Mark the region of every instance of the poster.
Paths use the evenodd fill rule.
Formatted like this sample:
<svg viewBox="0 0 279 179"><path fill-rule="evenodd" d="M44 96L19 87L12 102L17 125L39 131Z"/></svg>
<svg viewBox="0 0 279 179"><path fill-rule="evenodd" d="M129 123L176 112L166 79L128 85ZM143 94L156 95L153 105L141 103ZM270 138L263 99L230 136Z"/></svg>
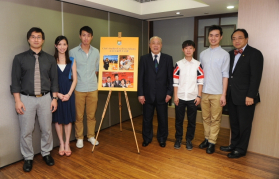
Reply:
<svg viewBox="0 0 279 179"><path fill-rule="evenodd" d="M100 50L99 75L98 86L98 90L109 91L109 90L116 91L137 91L138 67L138 49L139 37L101 37Z"/></svg>

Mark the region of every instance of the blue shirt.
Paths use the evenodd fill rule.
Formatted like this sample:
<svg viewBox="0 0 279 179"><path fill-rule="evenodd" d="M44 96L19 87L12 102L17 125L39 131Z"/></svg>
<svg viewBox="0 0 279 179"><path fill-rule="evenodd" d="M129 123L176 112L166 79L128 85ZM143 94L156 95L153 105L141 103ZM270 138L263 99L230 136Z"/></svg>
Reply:
<svg viewBox="0 0 279 179"><path fill-rule="evenodd" d="M99 70L99 58L100 60L99 50L90 45L89 51L87 55L82 49L80 45L70 50L70 56L74 58L76 60L77 72L77 84L75 89L80 92L89 92L97 90L98 85L97 80L96 72L100 71Z"/></svg>
<svg viewBox="0 0 279 179"><path fill-rule="evenodd" d="M236 65L241 55L239 52L236 56L235 54L234 62L233 66L232 71L233 72ZM241 49L244 51L247 45L247 44Z"/></svg>
<svg viewBox="0 0 279 179"><path fill-rule="evenodd" d="M222 94L223 92L223 78L229 78L229 69L230 57L228 52L223 49L222 49L221 46L214 48L213 49L209 47L209 48L201 52L200 57L200 62L202 65L204 73L203 93L212 94Z"/></svg>

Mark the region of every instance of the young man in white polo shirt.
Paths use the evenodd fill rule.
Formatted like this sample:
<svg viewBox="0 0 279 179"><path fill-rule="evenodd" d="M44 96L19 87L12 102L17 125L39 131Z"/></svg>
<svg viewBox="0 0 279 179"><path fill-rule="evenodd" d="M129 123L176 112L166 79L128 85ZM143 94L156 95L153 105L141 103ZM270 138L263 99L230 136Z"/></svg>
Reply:
<svg viewBox="0 0 279 179"><path fill-rule="evenodd" d="M182 138L183 132L183 123L185 115L185 109L187 106L187 113L188 123L186 137L186 147L189 151L193 149L192 141L194 137L196 125L197 105L199 105L201 100L201 96L203 84L203 80L204 76L202 67L199 61L198 61L193 58L193 54L195 50L195 44L192 40L188 40L182 43L182 50L184 53L185 57L181 60L176 63L173 75L174 97L175 108L176 116L175 124L176 130L176 135L175 133L176 140L174 148L179 149L181 145Z"/></svg>
<svg viewBox="0 0 279 179"><path fill-rule="evenodd" d="M210 44L209 48L201 52L200 57L200 61L203 67L204 73L205 75L203 88L201 105L205 139L199 146L199 148L207 148L206 152L209 154L215 153L215 146L220 128L223 105L224 107L226 104L226 94L228 82L230 57L228 52L221 48L220 43L223 34L221 26L214 25L209 28L208 35L208 39Z"/></svg>

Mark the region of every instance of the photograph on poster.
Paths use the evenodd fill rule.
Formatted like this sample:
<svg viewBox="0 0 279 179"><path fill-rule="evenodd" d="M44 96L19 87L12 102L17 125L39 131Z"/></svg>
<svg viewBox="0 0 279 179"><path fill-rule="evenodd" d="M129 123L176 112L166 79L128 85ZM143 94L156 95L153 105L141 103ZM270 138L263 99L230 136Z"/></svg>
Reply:
<svg viewBox="0 0 279 179"><path fill-rule="evenodd" d="M134 73L132 72L103 72L102 75L102 85L103 87L120 88L133 88L134 77Z"/></svg>
<svg viewBox="0 0 279 179"><path fill-rule="evenodd" d="M103 70L118 70L118 55L104 55L103 58Z"/></svg>
<svg viewBox="0 0 279 179"><path fill-rule="evenodd" d="M134 55L120 55L119 60L119 70L132 70L133 72L134 68Z"/></svg>

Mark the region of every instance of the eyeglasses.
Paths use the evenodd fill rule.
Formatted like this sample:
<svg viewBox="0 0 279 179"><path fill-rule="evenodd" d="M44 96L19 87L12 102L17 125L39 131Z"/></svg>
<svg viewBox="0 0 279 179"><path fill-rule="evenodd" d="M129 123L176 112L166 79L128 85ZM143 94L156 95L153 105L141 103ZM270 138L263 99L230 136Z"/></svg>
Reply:
<svg viewBox="0 0 279 179"><path fill-rule="evenodd" d="M232 41L236 41L239 40L241 41L246 38L243 37L240 37L238 38L232 38Z"/></svg>
<svg viewBox="0 0 279 179"><path fill-rule="evenodd" d="M35 39L40 40L43 38L40 36L35 37L37 36L31 36L32 41L33 40L37 40Z"/></svg>

